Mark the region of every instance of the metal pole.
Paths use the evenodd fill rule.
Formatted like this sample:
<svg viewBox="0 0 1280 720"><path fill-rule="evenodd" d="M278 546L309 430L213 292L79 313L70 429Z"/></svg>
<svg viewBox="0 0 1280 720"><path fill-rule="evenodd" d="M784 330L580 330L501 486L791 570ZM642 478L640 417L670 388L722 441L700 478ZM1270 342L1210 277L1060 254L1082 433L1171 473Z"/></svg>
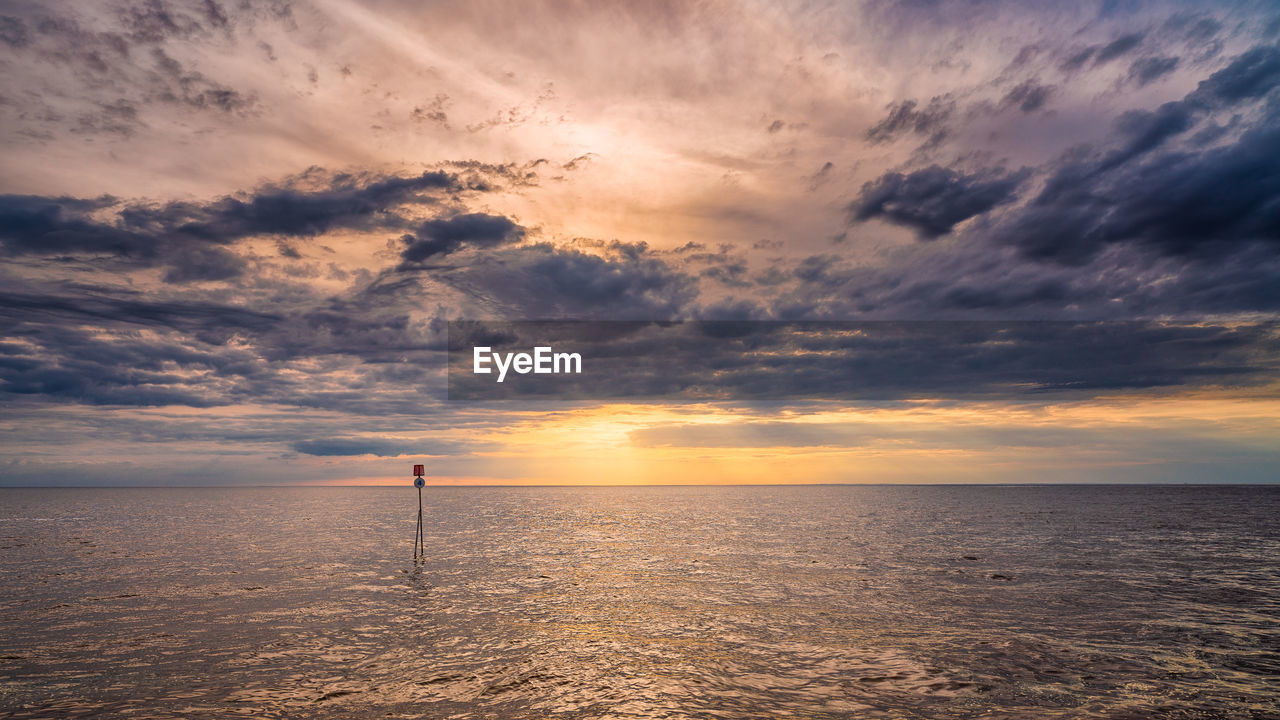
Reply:
<svg viewBox="0 0 1280 720"><path fill-rule="evenodd" d="M420 539L422 527L421 522L421 489L418 489L419 499L419 513L418 520L415 526L415 537L413 554L414 564L416 565L418 561L419 555Z"/></svg>
<svg viewBox="0 0 1280 720"><path fill-rule="evenodd" d="M422 488L418 486L418 499L417 536L417 546L415 549L415 557L421 561L425 561L425 544L422 509Z"/></svg>

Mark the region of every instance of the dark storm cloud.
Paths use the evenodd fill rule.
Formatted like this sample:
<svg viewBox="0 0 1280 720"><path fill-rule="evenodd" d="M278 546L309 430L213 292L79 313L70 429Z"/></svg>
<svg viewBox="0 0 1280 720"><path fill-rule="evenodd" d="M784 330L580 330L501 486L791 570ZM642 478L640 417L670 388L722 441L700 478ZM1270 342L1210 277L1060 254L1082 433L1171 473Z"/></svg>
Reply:
<svg viewBox="0 0 1280 720"><path fill-rule="evenodd" d="M1220 255L1236 251L1240 245L1257 242L1275 247L1280 241L1280 211L1276 204L1280 194L1280 165L1273 161L1280 153L1280 118L1269 118L1270 126L1248 131L1233 145L1198 154L1167 153L1106 182L1109 198L1101 209L1106 213L1082 234L1082 243L1140 242L1165 254L1178 255L1199 254Z"/></svg>
<svg viewBox="0 0 1280 720"><path fill-rule="evenodd" d="M0 391L12 396L97 405L180 405L206 407L251 402L377 413L409 411L418 401L391 389L430 387L443 367L430 361L443 347L442 326L421 314L424 287L435 293L452 287L473 298L482 310L530 316L674 318L697 299L697 281L642 244L601 243L594 253L544 244L512 247L527 231L506 217L483 213L452 213L430 220L410 220L406 214L448 198L451 210L466 201L460 190L491 185L432 171L414 177L312 174L250 193L203 203L123 204L112 198L89 199L12 196L0 198L0 240L4 254L28 262L61 263L107 257L119 264L99 269L163 268L169 283L239 278L246 305L272 309L256 313L226 304L217 289L165 289L145 295L94 284L27 280L0 295L7 319L3 335L14 340L0 351ZM232 251L235 240L254 236L300 237L341 229L394 229L409 227L422 235L421 257L449 261L429 268L412 262L331 297L291 285L277 288L246 275L246 262Z"/></svg>
<svg viewBox="0 0 1280 720"><path fill-rule="evenodd" d="M270 315L230 306L192 294L183 302L67 286L36 291L0 294L0 332L7 341L0 344L0 392L15 397L39 397L47 401L108 405L212 407L242 403L277 404L370 413L403 412L419 406L421 399L398 391L428 386L439 370L427 360L443 346L443 335L436 339L430 321L414 322L398 307L283 292Z"/></svg>
<svg viewBox="0 0 1280 720"><path fill-rule="evenodd" d="M984 231L953 244L905 247L899 260L877 267L850 263L835 255L804 258L787 274L772 268L756 280L768 294L761 311L744 317L790 319L847 319L852 317L899 319L927 317L963 320L987 318L1057 318L1124 319L1164 317L1203 317L1221 313L1280 312L1280 257L1255 246L1208 264L1190 257L1154 257L1140 246L1111 245L1099 252L1091 264L1073 265L1030 258L1018 247L991 247ZM698 317L720 318L705 312Z"/></svg>
<svg viewBox="0 0 1280 720"><path fill-rule="evenodd" d="M3 333L16 341L0 353L0 390L14 396L96 405L182 405L202 407L254 402L365 412L409 411L418 401L390 390L429 387L442 367L430 361L443 346L442 330L420 314L423 288L457 288L486 311L535 316L668 318L684 313L697 297L697 282L642 244L601 244L597 254L545 244L509 247L525 230L503 216L464 212L416 224L431 241L452 249L469 246L477 253L446 254L449 264L387 271L370 285L359 283L348 292L328 297L296 287L274 288L244 279L252 306L272 308L270 313L254 313L216 301L217 290L182 290L182 302L87 285L30 281L0 297L10 316ZM8 224L19 245L11 250L26 258L48 247L39 241L44 235L60 241L58 252L156 254L170 282L218 279L244 272L242 260L226 250L226 240L265 232L304 233L337 227L398 226L408 221L382 205L416 198L419 190L454 186L446 176L331 181L310 191L276 189L205 204L132 205L112 224L95 220L95 213L115 207L114 200L8 198L18 222ZM157 251L148 241L164 237L169 244Z"/></svg>
<svg viewBox="0 0 1280 720"><path fill-rule="evenodd" d="M1169 102L1152 111L1136 110L1125 112L1116 119L1115 127L1123 144L1115 151L1105 156L1097 170L1104 171L1118 166L1140 155L1150 152L1171 138L1188 130L1193 126L1196 118L1196 110L1184 102Z"/></svg>
<svg viewBox="0 0 1280 720"><path fill-rule="evenodd" d="M1091 263L1109 246L1132 246L1165 257L1220 262L1227 257L1259 246L1271 254L1280 248L1280 165L1272 159L1280 155L1280 102L1273 92L1280 83L1280 48L1265 44L1247 50L1210 75L1183 98L1152 109L1132 109L1117 116L1110 141L1101 148L1080 147L1041 167L1012 173L988 170L971 173L936 165L908 173L890 172L865 185L849 207L851 220L859 222L877 218L916 230L922 239L932 239L953 231L956 225L1008 204L997 222L977 225L969 239L980 244L990 241L1016 246L1028 260L1080 267ZM1013 298L1005 290L965 289L962 281L938 298L953 303L996 306ZM1137 82L1149 82L1177 66L1176 58L1153 58L1132 66ZM1041 86L1023 83L1008 94L1002 104L1034 109L1043 102ZM1139 35L1127 35L1096 51L1100 62L1132 52L1142 41ZM1072 296L1060 282L1037 282L1030 298L1058 298L1069 304ZM1019 204L1018 191L1034 172L1042 179L1037 195ZM1230 113L1229 125L1216 125L1213 119ZM906 120L886 121L885 128L903 126ZM1266 297L1250 290L1247 296L1266 301Z"/></svg>
<svg viewBox="0 0 1280 720"><path fill-rule="evenodd" d="M571 248L561 248L545 243L499 249L485 253L447 273L442 280L517 317L578 318L667 319L681 317L693 304L698 294L696 279L648 249L645 244L614 243L604 248L604 254L594 254Z"/></svg>
<svg viewBox="0 0 1280 720"><path fill-rule="evenodd" d="M246 353L195 342L175 336L111 338L99 328L21 326L10 332L11 343L0 350L0 392L16 395L38 395L45 399L97 405L183 405L191 407L208 407L230 402L216 386L232 384L237 377L243 378L259 370L258 362ZM205 387L196 378L210 371L219 379Z"/></svg>
<svg viewBox="0 0 1280 720"><path fill-rule="evenodd" d="M176 405L201 408L221 403L210 402L205 394L181 388L163 386L168 376L143 372L88 374L85 367L72 365L67 368L32 368L12 373L0 383L0 392L16 395L36 395L49 400L64 400L93 405L164 406Z"/></svg>
<svg viewBox="0 0 1280 720"><path fill-rule="evenodd" d="M40 287L46 292L10 290L0 291L0 307L6 310L7 319L0 322L0 327L10 333L19 322L30 322L57 326L63 323L117 323L157 326L201 335L207 330L213 329L231 332L266 330L282 319L280 315L255 311L222 303L197 300L159 299L139 293L103 292L65 285L58 287Z"/></svg>
<svg viewBox="0 0 1280 720"><path fill-rule="evenodd" d="M1280 275L1280 256L1263 248L1254 247L1245 249L1211 263L1185 261L1182 272L1173 280L1144 299L1150 311L1184 315L1199 314L1253 312L1280 313L1280 284L1275 281Z"/></svg>
<svg viewBox="0 0 1280 720"><path fill-rule="evenodd" d="M165 282L181 284L196 281L215 281L231 279L239 276L246 270L246 262L237 255L222 248L214 247L186 247L171 255L168 260L168 267L163 277Z"/></svg>
<svg viewBox="0 0 1280 720"><path fill-rule="evenodd" d="M998 170L984 170L969 174L934 165L908 174L890 173L864 185L858 197L849 207L851 219L860 222L878 218L916 230L924 238L931 239L949 233L955 225L1013 200L1017 190L1027 176L1026 172L1009 173Z"/></svg>
<svg viewBox="0 0 1280 720"><path fill-rule="evenodd" d="M1029 257L1072 265L1088 264L1103 248L1113 244L1137 244L1163 255L1218 259L1257 244L1274 250L1280 242L1280 216L1276 209L1280 191L1280 165L1272 161L1280 151L1280 106L1270 101L1250 127L1225 145L1207 148L1171 146L1172 141L1194 128L1204 117L1219 110L1233 110L1267 96L1280 82L1280 50L1269 46L1251 49L1208 78L1182 100L1167 103L1154 110L1134 110L1121 115L1115 123L1119 142L1109 151L1067 157L1049 174L1039 195L1013 213L995 237L1020 247Z"/></svg>
<svg viewBox="0 0 1280 720"><path fill-rule="evenodd" d="M369 362L396 362L428 351L440 349L442 341L434 337L430 324L422 325L411 320L407 311L394 298L378 300L376 296L367 294L357 297L316 299L290 316L288 324L277 327L274 333L261 339L261 351L266 358L273 360L288 360L329 355L347 355Z"/></svg>
<svg viewBox="0 0 1280 720"><path fill-rule="evenodd" d="M92 217L92 213L116 204L113 198L85 199L20 195L0 195L0 242L6 255L73 253L77 252L108 253L126 256L153 256L155 252L151 239L124 226L101 223Z"/></svg>
<svg viewBox="0 0 1280 720"><path fill-rule="evenodd" d="M0 348L0 392L87 404L212 406L280 394L267 392L259 382L268 380L271 368L252 350L240 343L228 344L230 339L268 337L280 327L283 317L199 299L166 300L135 293L110 293L66 285L56 289L38 286L0 293L0 332L7 341Z"/></svg>
<svg viewBox="0 0 1280 720"><path fill-rule="evenodd" d="M450 217L430 220L420 225L415 235L406 234L401 240L407 245L400 255L406 264L418 263L437 255L446 255L463 247L484 248L520 242L525 236L526 230L505 217L480 213L467 213Z"/></svg>
<svg viewBox="0 0 1280 720"><path fill-rule="evenodd" d="M177 283L234 278L246 268L243 260L222 247L245 238L266 235L294 237L319 235L337 229L371 230L403 227L411 221L399 213L400 205L436 203L441 196L461 189L464 185L452 174L431 170L415 176L339 175L319 179L319 187L290 186L266 187L247 195L224 197L207 203L173 202L157 205L121 202L113 198L86 199L11 195L0 196L0 253L10 257L76 255L113 257L131 267L166 267L165 281ZM305 177L298 181L314 186L318 178ZM103 218L103 211L114 211L114 218Z"/></svg>
<svg viewBox="0 0 1280 720"><path fill-rule="evenodd" d="M1227 67L1213 74L1199 85L1196 91L1187 97L1190 102L1212 106L1227 106L1262 97L1272 91L1280 80L1280 47L1268 45L1253 48L1234 59Z"/></svg>
<svg viewBox="0 0 1280 720"><path fill-rule="evenodd" d="M497 166L465 161L413 176L311 174L209 201L152 203L104 198L0 196L0 253L25 268L66 269L81 281L5 288L5 342L0 344L0 389L8 399L90 404L211 406L256 403L364 413L414 412L423 398L438 399L442 320L446 317L558 317L598 319L934 317L1148 317L1270 311L1279 308L1276 197L1280 197L1275 157L1280 156L1280 112L1270 96L1280 76L1276 49L1264 45L1233 59L1180 101L1121 114L1100 147L1076 149L1030 172L972 168L984 155L960 155L967 167L935 165L886 174L865 185L847 209L853 221L878 219L912 229L925 239L958 232L960 243L911 244L881 265L851 260L856 237L822 255L783 257L784 244L761 244L753 254L691 244L678 251L657 251L641 243L531 243L533 231L472 201L473 194L536 184L535 164ZM1274 377L1274 333L1139 323L1123 327L955 328L927 334L878 330L868 335L815 332L802 337L713 332L665 344L653 338L624 338L606 345L623 378L609 392L708 397L800 397L897 398L927 396L1023 397L1032 394L1253 384ZM360 275L343 292L273 284L249 272L267 261L300 268L313 254L300 239L341 230L370 231L405 238L386 268ZM949 95L895 104L867 137L874 142L942 133L959 118ZM1067 101L1073 94L1021 77L990 86L1002 92L987 103L1002 122ZM158 268L171 286L147 296L94 286L91 270ZM257 236L279 241L284 257L243 259L234 243ZM297 451L338 452L345 448L314 437L355 442L340 429L309 437ZM235 307L202 281L237 279ZM629 377L620 365L636 358L643 374ZM1123 64L1147 50L1130 49L1113 62ZM1176 72L1198 67L1188 58ZM1039 79L1045 68L1024 68Z"/></svg>
<svg viewBox="0 0 1280 720"><path fill-rule="evenodd" d="M1280 49L1270 46L1260 46L1252 49L1234 59L1228 66L1212 74L1182 100L1165 103L1154 110L1131 110L1120 115L1115 123L1121 142L1118 148L1102 156L1095 167L1086 169L1086 175L1092 175L1118 167L1161 146L1165 141L1190 129L1207 114L1257 100L1265 96L1280 83ZM1074 184L1078 178L1063 175L1049 180L1049 194L1054 194L1063 183ZM1072 167L1071 172L1079 171L1079 167Z"/></svg>
<svg viewBox="0 0 1280 720"><path fill-rule="evenodd" d="M1217 386L1248 386L1274 382L1280 369L1280 337L1274 324L1237 325L1149 323L975 322L833 322L541 323L450 323L449 400L536 398L598 399L636 397L679 399L841 399L893 400L917 397L984 397L1006 399L1063 393L1090 396L1112 391ZM528 351L537 345L582 355L581 374L508 375L500 385L492 375L472 373L472 347L484 343L497 352Z"/></svg>
<svg viewBox="0 0 1280 720"><path fill-rule="evenodd" d="M437 171L430 171L414 176L355 175L341 174L319 180L320 187L265 187L245 196L228 196L206 204L176 202L153 207L136 205L125 207L120 213L124 226L159 233L171 233L222 242L259 235L312 236L338 229L368 230L400 227L409 222L395 211L398 206L409 203L428 204L436 202L439 194L461 189L463 185L454 174Z"/></svg>

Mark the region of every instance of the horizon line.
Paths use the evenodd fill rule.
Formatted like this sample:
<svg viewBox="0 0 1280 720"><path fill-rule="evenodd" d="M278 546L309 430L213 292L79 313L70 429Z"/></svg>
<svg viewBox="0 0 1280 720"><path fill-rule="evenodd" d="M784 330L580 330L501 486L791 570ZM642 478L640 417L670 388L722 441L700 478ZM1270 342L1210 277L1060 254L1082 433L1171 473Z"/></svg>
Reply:
<svg viewBox="0 0 1280 720"><path fill-rule="evenodd" d="M984 483L963 482L903 483L870 482L866 483L644 483L624 484L524 484L512 483L426 484L423 489L468 488L627 488L650 487L1056 487L1067 486L1148 487L1259 487L1280 486L1280 479L1272 481L1216 482L1089 482L1085 481ZM319 484L258 484L120 485L83 484L73 485L0 485L0 490L51 489L254 489L277 488L413 488L413 482L386 484L335 483Z"/></svg>

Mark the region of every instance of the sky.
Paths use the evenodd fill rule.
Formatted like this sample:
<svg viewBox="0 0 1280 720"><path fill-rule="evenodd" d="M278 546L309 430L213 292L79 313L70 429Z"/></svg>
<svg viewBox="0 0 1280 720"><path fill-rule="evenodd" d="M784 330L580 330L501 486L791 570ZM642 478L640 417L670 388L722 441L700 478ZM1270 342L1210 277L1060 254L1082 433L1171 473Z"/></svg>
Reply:
<svg viewBox="0 0 1280 720"><path fill-rule="evenodd" d="M847 2L354 2L0 1L0 485L397 484L421 461L434 484L816 483L847 482L1277 482L1280 470L1280 6L1270 2L912 0ZM700 344L736 367L727 376L684 365L661 343L632 346L638 367L721 388L718 396L626 396L483 403L448 399L445 355L449 320L866 322L874 331L831 346L829 337L750 348L730 339ZM805 357L823 362L816 375L795 364ZM786 392L753 396L762 382Z"/></svg>

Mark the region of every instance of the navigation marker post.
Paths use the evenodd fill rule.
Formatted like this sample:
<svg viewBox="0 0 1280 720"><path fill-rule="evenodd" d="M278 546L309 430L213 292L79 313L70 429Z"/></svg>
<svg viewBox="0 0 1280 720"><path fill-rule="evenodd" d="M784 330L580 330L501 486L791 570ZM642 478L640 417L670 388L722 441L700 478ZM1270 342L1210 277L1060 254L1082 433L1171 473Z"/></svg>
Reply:
<svg viewBox="0 0 1280 720"><path fill-rule="evenodd" d="M413 469L415 478L414 485L418 491L418 509L414 551L414 562L415 566L425 561L425 555L422 501L422 488L426 485L423 477L426 468L421 464L414 464Z"/></svg>

